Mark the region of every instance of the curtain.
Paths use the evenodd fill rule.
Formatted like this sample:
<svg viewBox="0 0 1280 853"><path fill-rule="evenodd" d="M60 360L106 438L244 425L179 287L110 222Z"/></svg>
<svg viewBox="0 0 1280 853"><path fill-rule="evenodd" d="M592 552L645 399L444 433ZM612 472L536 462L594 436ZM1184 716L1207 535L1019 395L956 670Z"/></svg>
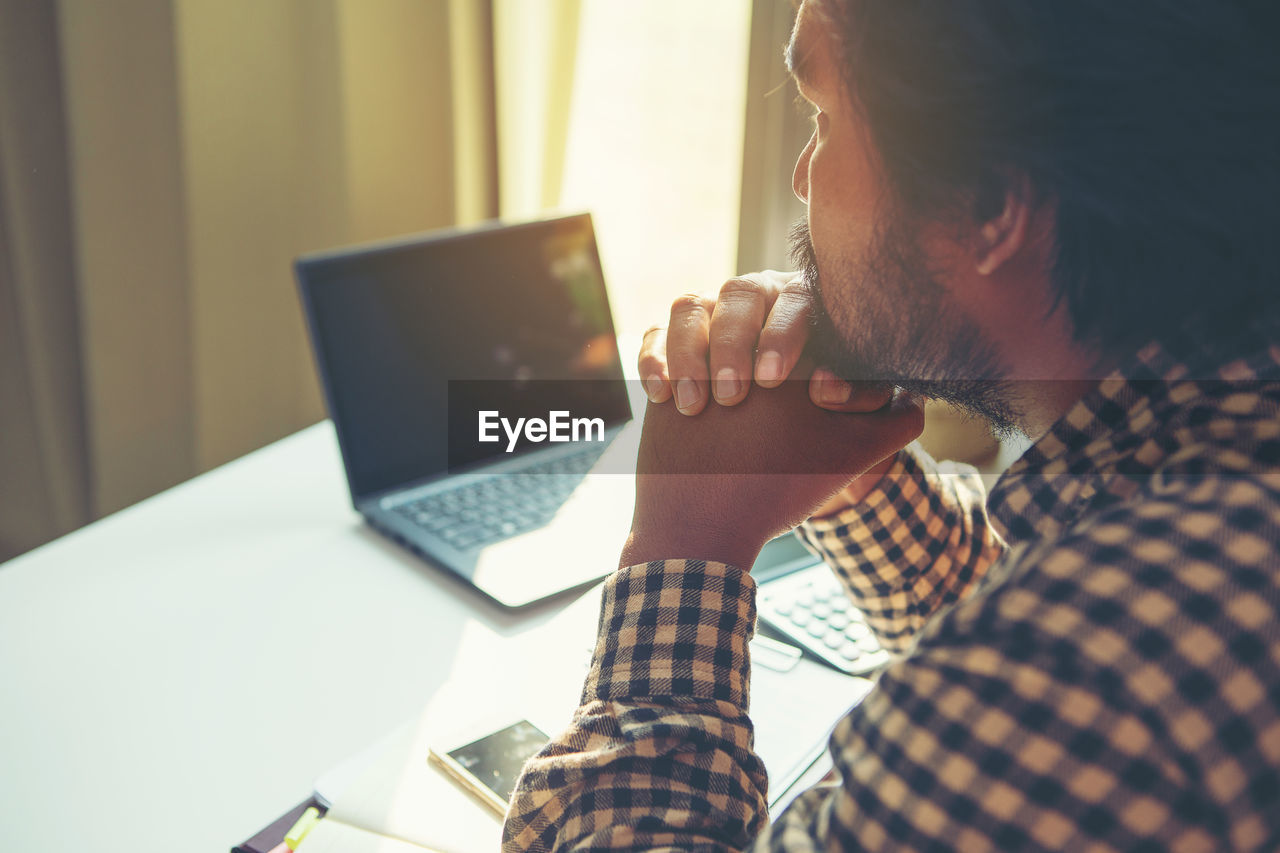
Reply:
<svg viewBox="0 0 1280 853"><path fill-rule="evenodd" d="M0 0L0 560L83 524L88 518L88 470L85 450L74 260L70 237L71 201L66 168L66 130L63 119L56 14L51 6L14 0Z"/></svg>
<svg viewBox="0 0 1280 853"><path fill-rule="evenodd" d="M500 210L504 217L527 218L559 204L564 174L581 8L579 0L496 0L494 7L494 35L496 62L496 91Z"/></svg>
<svg viewBox="0 0 1280 853"><path fill-rule="evenodd" d="M744 119L743 156L737 263L738 270L790 269L788 235L792 224L804 216L806 207L793 195L791 178L794 163L812 131L811 121L794 106L794 90L781 58L784 45L788 42L796 13L794 5L773 0L752 0L752 24L750 36L747 91Z"/></svg>

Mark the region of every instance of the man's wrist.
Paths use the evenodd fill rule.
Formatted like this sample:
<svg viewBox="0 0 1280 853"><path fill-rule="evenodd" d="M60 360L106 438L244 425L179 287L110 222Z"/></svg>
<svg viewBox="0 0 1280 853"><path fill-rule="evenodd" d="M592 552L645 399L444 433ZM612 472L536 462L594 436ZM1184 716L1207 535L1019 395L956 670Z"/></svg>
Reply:
<svg viewBox="0 0 1280 853"><path fill-rule="evenodd" d="M764 543L721 530L699 530L683 525L674 525L670 528L657 530L633 527L624 545L618 565L623 567L670 559L691 559L723 563L735 566L745 571L753 565Z"/></svg>
<svg viewBox="0 0 1280 853"><path fill-rule="evenodd" d="M871 468L865 473L856 478L844 489L813 513L812 518L821 518L834 515L847 509L860 506L870 493L876 489L897 458L896 453Z"/></svg>

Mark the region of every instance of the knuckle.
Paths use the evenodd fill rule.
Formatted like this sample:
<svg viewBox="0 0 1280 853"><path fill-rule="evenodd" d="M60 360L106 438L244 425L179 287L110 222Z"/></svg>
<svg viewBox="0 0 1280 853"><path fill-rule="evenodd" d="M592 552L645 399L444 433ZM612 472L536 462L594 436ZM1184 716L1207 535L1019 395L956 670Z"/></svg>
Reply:
<svg viewBox="0 0 1280 853"><path fill-rule="evenodd" d="M647 340L649 336L655 333L666 332L666 327L655 323L645 330L642 336L642 340Z"/></svg>
<svg viewBox="0 0 1280 853"><path fill-rule="evenodd" d="M753 299L758 299L762 297L764 288L760 282L744 277L738 277L725 281L720 290L720 296L721 300L746 298Z"/></svg>
<svg viewBox="0 0 1280 853"><path fill-rule="evenodd" d="M813 304L807 293L783 293L775 302L765 326L772 332L785 332L802 327L807 329L808 323L812 313Z"/></svg>
<svg viewBox="0 0 1280 853"><path fill-rule="evenodd" d="M664 366L666 362L665 358L660 357L657 353L648 350L640 352L637 361L640 367L652 370Z"/></svg>
<svg viewBox="0 0 1280 853"><path fill-rule="evenodd" d="M673 313L671 328L667 338L667 347L669 351L698 345L699 340L705 345L707 334L707 314L701 311L691 310L680 313Z"/></svg>
<svg viewBox="0 0 1280 853"><path fill-rule="evenodd" d="M775 306L763 328L761 334L770 337L790 338L797 335L807 335L809 330L810 312L805 306Z"/></svg>
<svg viewBox="0 0 1280 853"><path fill-rule="evenodd" d="M709 353L715 363L720 364L730 361L742 361L734 357L740 348L737 340L730 337L713 337L710 342Z"/></svg>
<svg viewBox="0 0 1280 853"><path fill-rule="evenodd" d="M654 325L644 332L638 352L638 360L641 365L661 361L660 353L665 350L666 327Z"/></svg>
<svg viewBox="0 0 1280 853"><path fill-rule="evenodd" d="M810 290L803 280L799 279L793 279L786 282L779 291L779 299L797 299L802 300L807 304L811 297Z"/></svg>
<svg viewBox="0 0 1280 853"><path fill-rule="evenodd" d="M698 293L694 292L687 292L674 299L671 306L671 313L673 316L705 311L706 303L705 297Z"/></svg>
<svg viewBox="0 0 1280 853"><path fill-rule="evenodd" d="M709 337L709 344L712 350L719 356L730 354L739 349L745 349L749 344L754 345L756 335L750 335L740 328L723 326L713 329Z"/></svg>

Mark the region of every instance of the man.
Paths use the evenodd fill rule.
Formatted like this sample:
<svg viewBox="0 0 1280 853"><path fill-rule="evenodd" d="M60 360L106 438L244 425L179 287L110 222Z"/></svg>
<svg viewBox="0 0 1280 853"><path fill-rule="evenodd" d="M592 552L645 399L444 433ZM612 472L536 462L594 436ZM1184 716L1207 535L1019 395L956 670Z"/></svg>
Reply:
<svg viewBox="0 0 1280 853"><path fill-rule="evenodd" d="M677 299L669 328L648 334L640 365L650 391L632 533L605 592L598 644L580 707L568 729L527 766L506 818L506 849L1280 850L1280 341L1275 288L1280 104L1276 15L1264 2L1028 3L1023 0L805 0L787 56L816 127L795 168L795 193L808 204L807 231L797 237L801 276L754 275L726 284L717 299ZM770 824L763 769L751 749L747 644L754 623L754 586L748 571L764 541L806 518L801 532L832 566L895 659L830 738L838 782L807 791ZM1036 441L986 497L973 474L940 467L908 442L920 431L918 396L944 397ZM806 336L825 368L815 371L802 357ZM783 378L809 379L807 396Z"/></svg>

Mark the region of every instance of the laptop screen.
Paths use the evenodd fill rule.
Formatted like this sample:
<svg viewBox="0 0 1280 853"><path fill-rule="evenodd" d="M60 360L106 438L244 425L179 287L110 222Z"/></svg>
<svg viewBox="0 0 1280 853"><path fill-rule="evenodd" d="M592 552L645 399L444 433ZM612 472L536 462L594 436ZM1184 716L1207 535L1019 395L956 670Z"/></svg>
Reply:
<svg viewBox="0 0 1280 853"><path fill-rule="evenodd" d="M585 214L549 221L424 237L392 246L346 251L298 260L297 273L329 410L337 428L353 496L363 497L479 464L491 458L510 458L506 440L477 443L477 410L490 406L512 422L519 417L544 417L556 410L590 414L613 426L631 417L590 216Z"/></svg>

